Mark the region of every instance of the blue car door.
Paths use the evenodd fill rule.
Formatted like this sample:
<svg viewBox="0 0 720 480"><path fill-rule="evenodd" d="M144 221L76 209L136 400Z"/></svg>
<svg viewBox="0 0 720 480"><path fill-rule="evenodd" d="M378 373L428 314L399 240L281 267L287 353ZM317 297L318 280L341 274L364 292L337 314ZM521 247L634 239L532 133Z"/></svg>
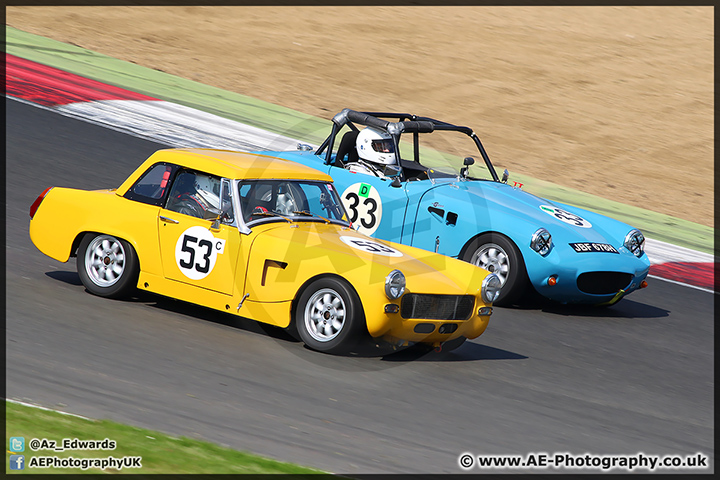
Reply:
<svg viewBox="0 0 720 480"><path fill-rule="evenodd" d="M468 182L448 182L433 184L427 181L408 182L407 187L410 208L408 210L407 226L402 243L423 249L454 257L458 256L463 246L474 236L489 226L491 216L481 189L477 186L470 186Z"/></svg>

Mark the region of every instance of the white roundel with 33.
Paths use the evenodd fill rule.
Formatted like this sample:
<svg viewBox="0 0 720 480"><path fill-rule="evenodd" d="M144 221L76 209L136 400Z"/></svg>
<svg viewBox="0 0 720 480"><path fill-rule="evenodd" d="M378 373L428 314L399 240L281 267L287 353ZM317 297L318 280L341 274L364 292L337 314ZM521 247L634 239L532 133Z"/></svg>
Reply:
<svg viewBox="0 0 720 480"><path fill-rule="evenodd" d="M377 229L382 218L382 200L377 189L370 184L362 183L356 183L346 188L341 197L342 202L350 217L350 221L356 230L366 235L372 235Z"/></svg>
<svg viewBox="0 0 720 480"><path fill-rule="evenodd" d="M592 224L588 221L577 215L557 207L545 205L541 205L540 209L546 213L565 223L581 228L591 228Z"/></svg>

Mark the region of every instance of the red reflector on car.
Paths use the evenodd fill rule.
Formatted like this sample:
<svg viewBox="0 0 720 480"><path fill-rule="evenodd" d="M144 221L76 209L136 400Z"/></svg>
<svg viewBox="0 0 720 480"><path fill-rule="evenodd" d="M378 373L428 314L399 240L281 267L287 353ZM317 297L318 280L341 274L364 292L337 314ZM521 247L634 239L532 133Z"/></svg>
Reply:
<svg viewBox="0 0 720 480"><path fill-rule="evenodd" d="M30 212L29 212L31 219L33 218L39 206L48 192L55 187L49 187L43 191L37 198L33 203L30 208Z"/></svg>

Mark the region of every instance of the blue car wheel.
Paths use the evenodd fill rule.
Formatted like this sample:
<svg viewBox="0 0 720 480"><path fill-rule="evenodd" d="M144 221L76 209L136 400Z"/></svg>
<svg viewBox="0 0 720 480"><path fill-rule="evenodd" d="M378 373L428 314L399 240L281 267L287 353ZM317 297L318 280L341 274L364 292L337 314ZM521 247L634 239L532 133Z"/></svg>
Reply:
<svg viewBox="0 0 720 480"><path fill-rule="evenodd" d="M516 246L510 239L498 233L486 233L477 237L466 246L460 258L465 261L481 267L497 275L503 284L499 294L493 304L503 306L511 305L519 300L527 290L528 279L523 258Z"/></svg>

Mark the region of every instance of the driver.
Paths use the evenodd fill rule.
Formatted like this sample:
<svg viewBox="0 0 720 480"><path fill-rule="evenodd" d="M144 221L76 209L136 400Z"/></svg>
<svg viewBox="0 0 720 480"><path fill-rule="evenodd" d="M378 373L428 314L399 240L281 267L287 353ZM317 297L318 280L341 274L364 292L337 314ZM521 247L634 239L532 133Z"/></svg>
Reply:
<svg viewBox="0 0 720 480"><path fill-rule="evenodd" d="M358 134L356 141L356 147L359 159L358 162L351 162L344 167L354 173L362 173L374 175L383 178L393 177L399 175L399 167L397 167L394 143L391 135L384 131L373 127L367 127Z"/></svg>
<svg viewBox="0 0 720 480"><path fill-rule="evenodd" d="M182 172L178 176L168 202L167 209L199 218L204 218L206 211L210 208L218 208L219 204L219 183L217 180L205 175Z"/></svg>

